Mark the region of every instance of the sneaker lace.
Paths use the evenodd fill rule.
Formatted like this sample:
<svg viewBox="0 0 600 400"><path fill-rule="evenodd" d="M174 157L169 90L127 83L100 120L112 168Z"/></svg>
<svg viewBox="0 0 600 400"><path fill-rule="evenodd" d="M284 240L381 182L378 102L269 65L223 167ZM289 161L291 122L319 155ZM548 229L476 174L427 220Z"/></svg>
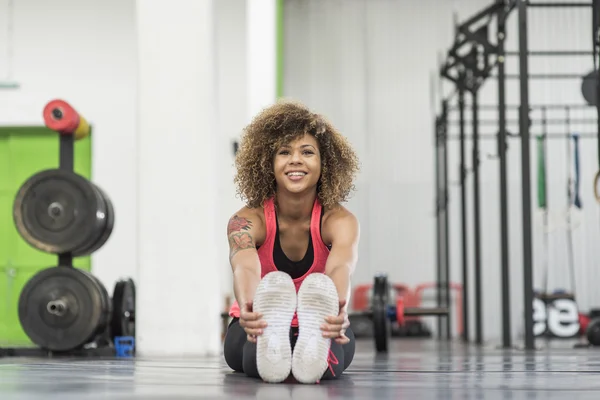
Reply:
<svg viewBox="0 0 600 400"><path fill-rule="evenodd" d="M338 359L337 358L330 348L327 361L328 363L328 367L330 371L334 377L336 376L333 370L332 365L338 365L339 363Z"/></svg>

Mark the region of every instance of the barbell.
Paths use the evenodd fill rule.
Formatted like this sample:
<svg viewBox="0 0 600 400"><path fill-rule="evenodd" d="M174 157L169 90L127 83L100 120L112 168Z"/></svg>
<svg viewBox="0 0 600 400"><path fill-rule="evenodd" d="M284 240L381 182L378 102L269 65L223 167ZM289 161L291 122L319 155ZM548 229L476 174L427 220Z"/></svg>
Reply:
<svg viewBox="0 0 600 400"><path fill-rule="evenodd" d="M390 286L386 274L381 273L375 275L373 284L370 309L368 310L350 313L348 317L366 317L372 319L375 348L377 352L388 352L388 347L389 339L391 335L391 324L396 322L400 325L404 325L404 318L408 316L449 316L449 307L405 307L402 296L391 296Z"/></svg>

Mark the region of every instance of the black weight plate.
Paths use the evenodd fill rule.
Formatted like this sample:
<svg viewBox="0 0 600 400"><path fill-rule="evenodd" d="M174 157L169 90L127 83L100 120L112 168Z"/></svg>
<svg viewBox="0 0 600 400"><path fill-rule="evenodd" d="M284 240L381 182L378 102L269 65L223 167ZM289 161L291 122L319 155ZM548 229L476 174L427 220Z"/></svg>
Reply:
<svg viewBox="0 0 600 400"><path fill-rule="evenodd" d="M586 336L590 344L596 346L600 346L600 318L598 318L591 320L589 324L586 331Z"/></svg>
<svg viewBox="0 0 600 400"><path fill-rule="evenodd" d="M85 242L80 246L72 250L72 257L79 257L89 255L93 253L93 248L103 234L106 228L107 222L107 205L101 193L97 189L97 188L92 182L88 182L92 189L96 195L96 201L98 205L96 216L98 222L93 232L90 232Z"/></svg>
<svg viewBox="0 0 600 400"><path fill-rule="evenodd" d="M582 79L581 88L582 94L584 98L588 105L595 106L597 102L597 88L596 88L598 73L592 71L585 75Z"/></svg>
<svg viewBox="0 0 600 400"><path fill-rule="evenodd" d="M101 318L96 334L101 334L109 327L112 308L112 302L109 294L106 288L99 279L92 274L86 271L80 271L85 273L96 285L97 289L101 292L102 308L104 313Z"/></svg>
<svg viewBox="0 0 600 400"><path fill-rule="evenodd" d="M112 301L112 312L111 329L113 338L120 336L128 336L135 337L135 304L136 296L135 285L132 279L119 280L115 285Z"/></svg>
<svg viewBox="0 0 600 400"><path fill-rule="evenodd" d="M83 177L73 172L57 169L50 169L38 173L29 178L21 187L16 196L13 207L13 217L17 230L24 240L37 249L54 254L69 253L81 247L92 238L96 237L105 224L104 217L106 210L105 205L91 183Z"/></svg>
<svg viewBox="0 0 600 400"><path fill-rule="evenodd" d="M86 254L92 254L98 250L107 242L111 235L114 227L115 216L114 209L113 205L110 199L104 191L96 185L93 186L98 192L104 202L106 206L106 213L105 218L106 222L104 227L101 231L99 236L92 244L92 246L84 250Z"/></svg>
<svg viewBox="0 0 600 400"><path fill-rule="evenodd" d="M114 225L114 211L112 203L106 194L96 185L90 182L91 186L97 194L98 202L103 205L101 208L106 211L103 213L99 212L97 216L102 221L102 225L97 227L98 228L94 236L90 235L89 239L81 246L73 250L73 256L77 257L91 254L100 249L106 242L112 233Z"/></svg>
<svg viewBox="0 0 600 400"><path fill-rule="evenodd" d="M375 277L373 288L372 303L373 335L375 340L375 347L377 352L388 352L388 341L391 334L391 328L388 316L387 315L387 309L389 288L387 282L387 277L384 275L379 275Z"/></svg>
<svg viewBox="0 0 600 400"><path fill-rule="evenodd" d="M70 267L53 267L41 271L34 275L25 285L21 292L18 309L21 326L30 339L41 348L58 352L74 350L90 342L101 328L103 317L107 312L103 307L103 295L96 283L86 272Z"/></svg>

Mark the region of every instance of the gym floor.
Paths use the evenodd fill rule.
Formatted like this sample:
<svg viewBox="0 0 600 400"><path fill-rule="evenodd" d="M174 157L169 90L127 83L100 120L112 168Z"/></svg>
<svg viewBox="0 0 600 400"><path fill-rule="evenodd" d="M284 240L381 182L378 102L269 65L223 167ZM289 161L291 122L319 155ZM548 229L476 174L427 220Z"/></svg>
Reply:
<svg viewBox="0 0 600 400"><path fill-rule="evenodd" d="M434 340L408 339L393 340L388 355L374 356L372 341L364 339L357 342L357 352L352 365L339 380L323 382L317 385L285 384L266 384L229 371L221 357L206 359L165 360L125 359L95 360L85 358L55 359L6 357L0 359L0 398L4 400L41 398L49 400L135 399L201 399L271 399L276 400L299 399L440 399L595 399L600 399L600 349L573 349L573 342L551 342L552 348L538 350L531 354L518 350L501 350L492 346L480 348L455 342L445 343ZM546 346L546 342L538 341L537 346Z"/></svg>

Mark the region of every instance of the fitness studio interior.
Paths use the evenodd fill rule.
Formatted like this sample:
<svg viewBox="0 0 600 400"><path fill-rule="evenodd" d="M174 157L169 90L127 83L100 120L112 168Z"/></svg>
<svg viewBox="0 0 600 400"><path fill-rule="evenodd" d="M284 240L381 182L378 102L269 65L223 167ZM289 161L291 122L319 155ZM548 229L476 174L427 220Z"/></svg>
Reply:
<svg viewBox="0 0 600 400"><path fill-rule="evenodd" d="M0 399L301 399L600 399L600 273L600 0L0 0Z"/></svg>

